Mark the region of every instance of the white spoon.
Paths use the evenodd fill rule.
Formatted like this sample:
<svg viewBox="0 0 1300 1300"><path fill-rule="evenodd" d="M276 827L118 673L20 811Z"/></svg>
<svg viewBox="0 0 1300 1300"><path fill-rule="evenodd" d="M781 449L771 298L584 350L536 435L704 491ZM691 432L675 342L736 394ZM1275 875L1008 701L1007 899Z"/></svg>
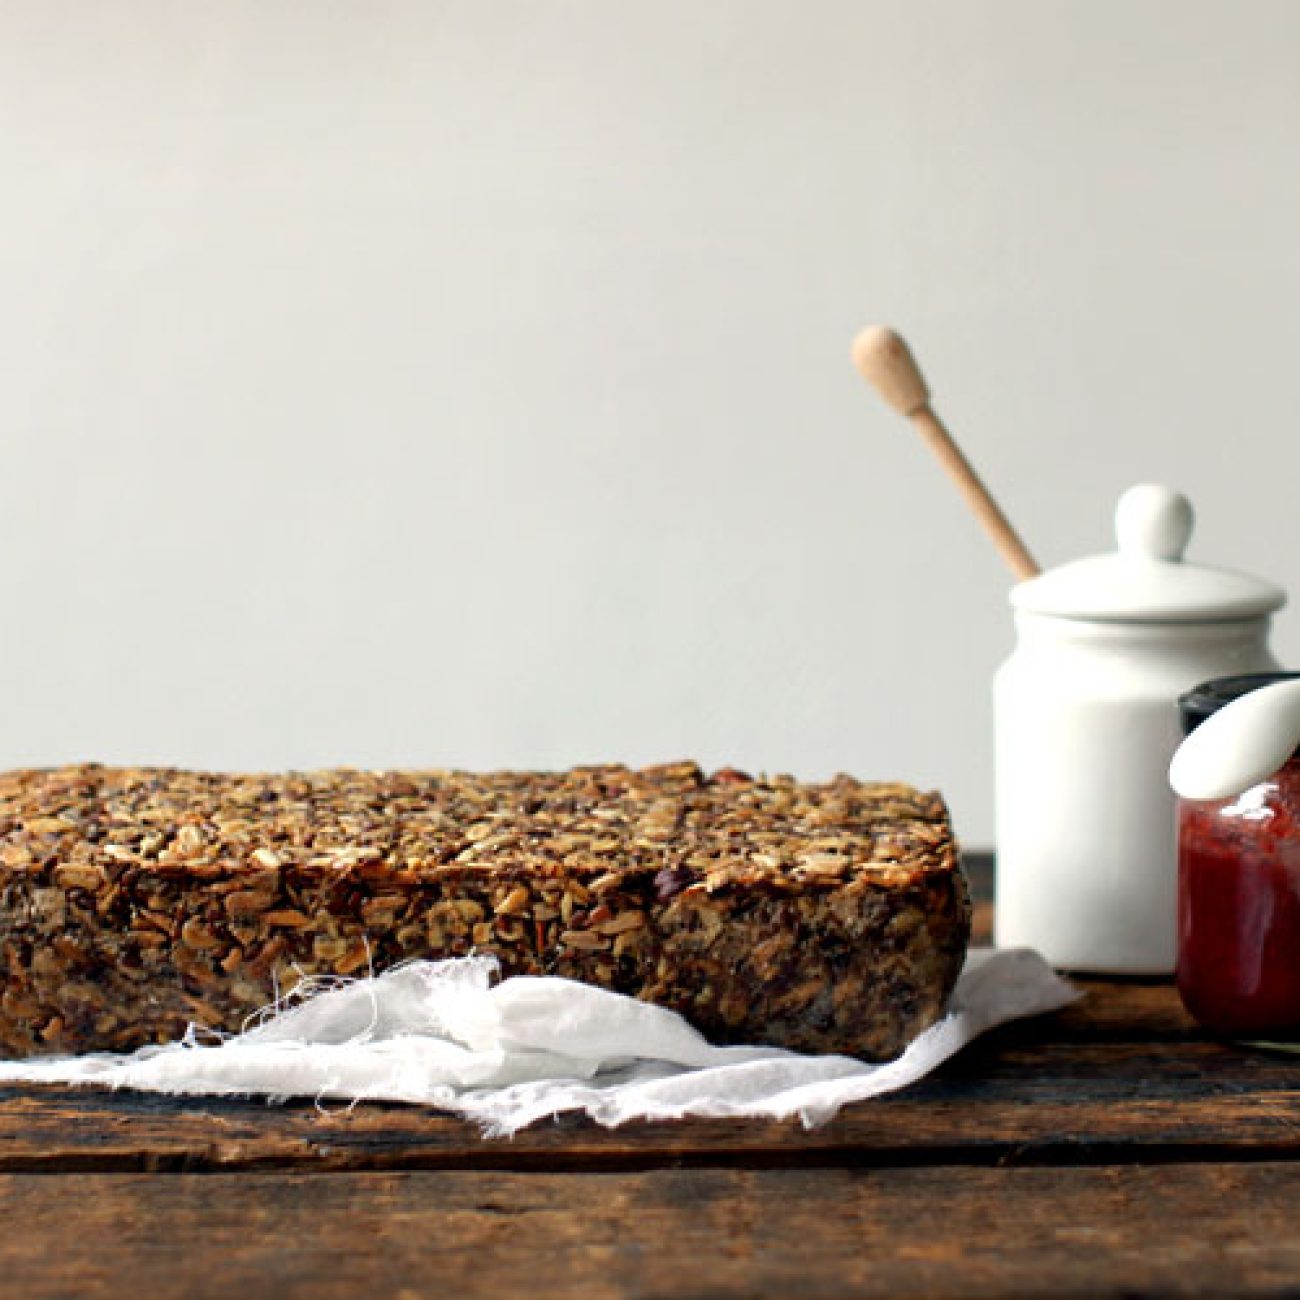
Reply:
<svg viewBox="0 0 1300 1300"><path fill-rule="evenodd" d="M1169 767L1169 781L1175 792L1183 798L1197 800L1223 799L1239 794L1275 774L1300 747L1300 680L1288 680L1260 687L1228 703L1195 728L1177 750Z"/></svg>

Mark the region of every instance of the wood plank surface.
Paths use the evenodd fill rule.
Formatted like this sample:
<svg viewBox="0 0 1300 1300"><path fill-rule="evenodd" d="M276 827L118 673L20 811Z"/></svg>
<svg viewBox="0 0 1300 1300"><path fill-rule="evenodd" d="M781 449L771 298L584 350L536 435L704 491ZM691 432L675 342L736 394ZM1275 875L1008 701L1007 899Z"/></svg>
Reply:
<svg viewBox="0 0 1300 1300"><path fill-rule="evenodd" d="M1273 1159L1300 1154L1300 1062L1212 1042L1187 1018L1169 981L1078 981L1084 1000L1060 1013L1010 1025L982 1039L930 1078L899 1094L849 1108L830 1124L809 1132L796 1123L695 1121L677 1124L637 1124L610 1131L571 1116L540 1124L508 1141L485 1141L471 1124L423 1109L390 1105L269 1106L259 1101L172 1099L142 1094L51 1088L0 1088L0 1172L408 1169L639 1170L681 1165L719 1167L1077 1164L1135 1160L1170 1162L1194 1158ZM992 888L986 854L969 863L977 898Z"/></svg>
<svg viewBox="0 0 1300 1300"><path fill-rule="evenodd" d="M833 1123L809 1132L796 1122L698 1121L675 1124L635 1124L612 1131L571 1117L538 1125L508 1141L484 1140L470 1124L423 1109L393 1105L271 1106L258 1101L173 1099L133 1093L44 1088L0 1089L0 1171L242 1169L292 1167L338 1170L371 1168L640 1169L672 1164L837 1165L1047 1163L1188 1159L1198 1147L1219 1158L1262 1159L1300 1153L1300 1061L1212 1042L1181 1026L1173 989L1094 985L1088 1010L1081 1008L998 1030L929 1078L897 1095L848 1108ZM1170 1031L1167 1038L1139 1032L1143 1018Z"/></svg>
<svg viewBox="0 0 1300 1300"><path fill-rule="evenodd" d="M0 1288L13 1297L102 1296L289 1298L460 1296L704 1297L756 1296L1291 1295L1300 1272L1300 1238L1294 1230L1300 1164L1207 1165L1060 1169L664 1170L630 1174L378 1173L313 1177L275 1172L259 1176L73 1175L0 1177Z"/></svg>
<svg viewBox="0 0 1300 1300"><path fill-rule="evenodd" d="M696 1121L605 1130L573 1117L539 1125L510 1141L484 1141L471 1125L419 1108L385 1105L316 1107L49 1088L0 1088L0 1296L308 1297L525 1296L742 1296L1295 1295L1300 1281L1300 1233L1291 1226L1300 1189L1300 1060L1214 1043L1186 1017L1169 982L1084 980L1081 1004L991 1033L928 1079L897 1095L852 1107L820 1130L790 1124ZM986 860L972 867L977 898L991 886Z"/></svg>

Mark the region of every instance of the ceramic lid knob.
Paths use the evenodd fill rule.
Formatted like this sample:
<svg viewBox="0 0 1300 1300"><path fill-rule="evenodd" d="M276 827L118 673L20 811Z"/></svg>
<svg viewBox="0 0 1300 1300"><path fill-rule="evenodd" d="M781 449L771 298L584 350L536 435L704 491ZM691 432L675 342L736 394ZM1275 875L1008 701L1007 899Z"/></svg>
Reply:
<svg viewBox="0 0 1300 1300"><path fill-rule="evenodd" d="M1143 484L1130 487L1120 498L1116 509L1115 524L1119 551L1123 554L1170 561L1180 561L1190 539L1193 525L1193 509L1187 497L1166 487L1152 484Z"/></svg>

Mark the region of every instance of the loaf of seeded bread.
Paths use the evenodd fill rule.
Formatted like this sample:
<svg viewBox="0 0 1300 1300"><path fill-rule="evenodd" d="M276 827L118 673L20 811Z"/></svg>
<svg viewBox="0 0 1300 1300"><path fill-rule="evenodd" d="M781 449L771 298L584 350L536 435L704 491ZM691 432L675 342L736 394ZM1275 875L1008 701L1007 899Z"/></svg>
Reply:
<svg viewBox="0 0 1300 1300"><path fill-rule="evenodd" d="M611 765L554 773L364 772L344 770L270 776L85 766L0 773L0 1052L10 1055L128 1048L179 1037L190 1024L230 1032L310 975L360 976L411 959L493 952L505 974L558 973L674 1008L715 1041L766 1043L887 1060L941 1015L964 957L970 905L943 801L903 785L862 783L844 776L821 785L721 771L707 777L691 762L636 770Z"/></svg>

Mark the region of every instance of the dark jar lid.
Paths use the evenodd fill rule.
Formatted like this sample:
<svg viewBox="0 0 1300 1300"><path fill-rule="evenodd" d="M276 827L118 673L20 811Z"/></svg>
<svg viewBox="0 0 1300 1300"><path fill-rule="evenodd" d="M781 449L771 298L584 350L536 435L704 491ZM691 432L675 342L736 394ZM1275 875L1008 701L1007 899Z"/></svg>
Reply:
<svg viewBox="0 0 1300 1300"><path fill-rule="evenodd" d="M1202 683L1180 696L1178 702L1184 735L1190 734L1197 726L1226 705L1259 688L1281 682L1300 679L1300 672L1274 672L1236 675L1218 678Z"/></svg>

